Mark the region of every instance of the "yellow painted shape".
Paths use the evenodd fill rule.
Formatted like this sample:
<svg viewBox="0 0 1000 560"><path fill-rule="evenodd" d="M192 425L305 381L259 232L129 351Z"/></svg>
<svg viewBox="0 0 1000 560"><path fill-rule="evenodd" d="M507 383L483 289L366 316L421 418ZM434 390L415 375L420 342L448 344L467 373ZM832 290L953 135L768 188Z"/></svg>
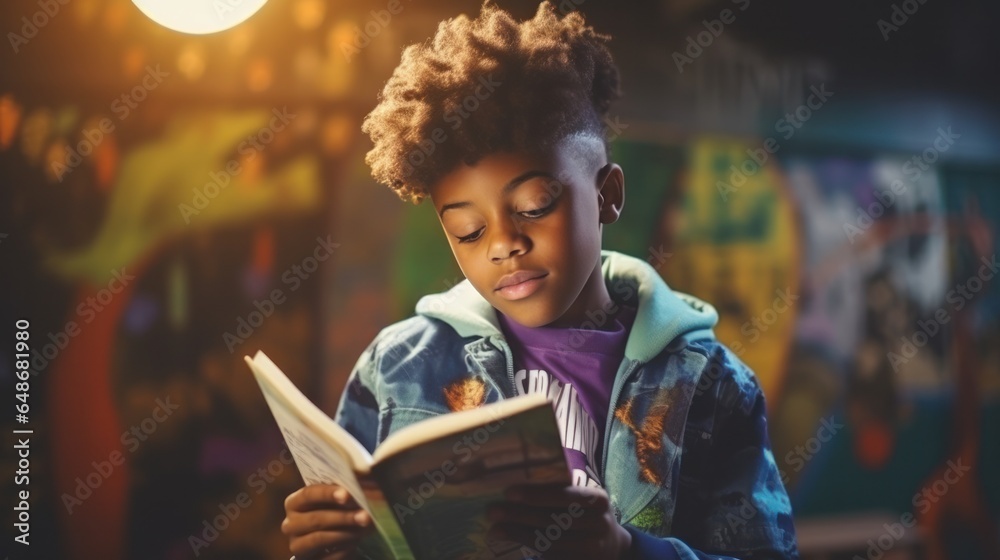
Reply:
<svg viewBox="0 0 1000 560"><path fill-rule="evenodd" d="M732 349L755 372L770 403L776 402L784 377L793 338L798 304L791 296L800 296L799 233L794 204L771 154L761 167L752 161L746 150L762 148L762 144L722 139L702 139L693 145L689 171L684 180L681 211L673 213L672 236L674 240L674 254L663 269L666 280L673 288L705 299L718 308L721 317L716 332L718 339ZM750 175L734 174L732 166L750 171ZM785 300L779 298L778 293L787 293Z"/></svg>

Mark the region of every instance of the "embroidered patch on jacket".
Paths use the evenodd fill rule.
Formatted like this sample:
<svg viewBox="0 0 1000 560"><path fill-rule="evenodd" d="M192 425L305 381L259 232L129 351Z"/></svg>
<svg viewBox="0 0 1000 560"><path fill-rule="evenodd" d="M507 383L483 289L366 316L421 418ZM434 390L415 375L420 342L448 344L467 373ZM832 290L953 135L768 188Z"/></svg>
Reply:
<svg viewBox="0 0 1000 560"><path fill-rule="evenodd" d="M655 501L637 514L629 523L642 531L658 535L665 529L665 515L661 504Z"/></svg>
<svg viewBox="0 0 1000 560"><path fill-rule="evenodd" d="M660 388L656 392L640 424L634 417L633 405L637 395L623 402L615 411L615 417L631 430L636 439L636 454L640 468L640 478L647 483L662 485L665 477L664 471L666 467L663 460L663 435L668 423L672 426L679 419L671 418L671 406L677 389ZM666 434L674 441L673 432ZM680 422L685 421L681 417Z"/></svg>
<svg viewBox="0 0 1000 560"><path fill-rule="evenodd" d="M485 400L486 392L486 384L480 377L472 377L457 380L446 386L443 390L446 403L450 410L454 412L472 409L482 406Z"/></svg>

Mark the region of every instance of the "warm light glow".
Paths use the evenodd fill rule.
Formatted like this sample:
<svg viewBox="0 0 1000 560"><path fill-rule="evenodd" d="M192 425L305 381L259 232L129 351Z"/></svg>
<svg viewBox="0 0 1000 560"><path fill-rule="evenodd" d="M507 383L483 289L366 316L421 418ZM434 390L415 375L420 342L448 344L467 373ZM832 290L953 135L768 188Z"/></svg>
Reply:
<svg viewBox="0 0 1000 560"><path fill-rule="evenodd" d="M177 67L181 74L190 80L195 80L201 77L204 72L206 64L204 56L200 48L196 45L187 45L180 51L177 62Z"/></svg>
<svg viewBox="0 0 1000 560"><path fill-rule="evenodd" d="M271 85L273 78L273 66L270 60L263 58L257 58L247 63L247 83L248 87L251 91L258 92L264 91Z"/></svg>
<svg viewBox="0 0 1000 560"><path fill-rule="evenodd" d="M22 114L22 107L17 102L11 94L0 96L0 150L6 150L12 145Z"/></svg>
<svg viewBox="0 0 1000 560"><path fill-rule="evenodd" d="M326 6L324 0L298 0L293 7L293 16L297 24L303 29L310 30L317 28L322 23L326 10Z"/></svg>
<svg viewBox="0 0 1000 560"><path fill-rule="evenodd" d="M134 4L152 20L170 29L191 34L205 34L219 32L233 27L243 22L259 10L268 0L133 0Z"/></svg>

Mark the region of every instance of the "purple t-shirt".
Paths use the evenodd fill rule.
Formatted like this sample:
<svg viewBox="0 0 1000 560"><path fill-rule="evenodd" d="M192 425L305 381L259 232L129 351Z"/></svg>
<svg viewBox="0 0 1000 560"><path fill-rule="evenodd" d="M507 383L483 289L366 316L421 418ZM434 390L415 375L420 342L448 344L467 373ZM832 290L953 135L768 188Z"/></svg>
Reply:
<svg viewBox="0 0 1000 560"><path fill-rule="evenodd" d="M624 350L637 308L618 304L616 316L599 326L601 330L577 328L526 327L498 312L498 320L513 353L515 387L518 395L540 392L547 393L553 404L567 460L575 486L603 486L597 473L602 454L603 436L611 392L616 374L624 356Z"/></svg>

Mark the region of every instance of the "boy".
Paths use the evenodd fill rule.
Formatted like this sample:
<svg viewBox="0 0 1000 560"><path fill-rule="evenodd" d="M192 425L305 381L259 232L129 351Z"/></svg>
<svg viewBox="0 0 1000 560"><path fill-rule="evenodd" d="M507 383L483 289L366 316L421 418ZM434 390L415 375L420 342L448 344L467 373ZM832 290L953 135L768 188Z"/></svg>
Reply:
<svg viewBox="0 0 1000 560"><path fill-rule="evenodd" d="M544 552L544 558L600 559L693 558L798 558L791 511L767 438L764 399L753 373L710 334L718 316L710 305L670 290L651 266L641 260L601 249L602 226L617 221L625 200L623 171L609 160L601 123L618 92L618 73L604 42L575 12L560 19L552 5L543 2L533 19L520 24L487 1L475 21L463 16L441 23L432 41L408 47L363 127L375 143L366 160L375 178L416 203L430 196L454 255L466 279L447 292L421 298L413 317L383 329L357 362L339 405L335 419L371 451L391 432L434 415L465 409L528 392L545 391L553 400L574 482L570 487L537 486L514 491L491 511L492 533ZM289 495L283 527L298 558L356 559L358 542L373 530L370 518L338 486L316 485ZM581 515L553 542L540 543L536 531L552 524L552 517L583 504Z"/></svg>

